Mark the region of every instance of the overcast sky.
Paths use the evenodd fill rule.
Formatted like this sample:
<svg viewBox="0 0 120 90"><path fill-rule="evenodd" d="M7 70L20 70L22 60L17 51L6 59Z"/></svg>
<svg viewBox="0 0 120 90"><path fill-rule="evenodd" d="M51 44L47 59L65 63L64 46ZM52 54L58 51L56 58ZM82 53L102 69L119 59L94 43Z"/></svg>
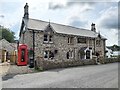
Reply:
<svg viewBox="0 0 120 90"><path fill-rule="evenodd" d="M26 2L28 3L29 7L29 14L30 18L38 19L46 21L49 21L49 18L51 22L53 22L63 24L81 28L90 29L91 27L91 23L95 23L96 25L97 32L100 32L103 36L107 38L106 44L109 46L114 44L118 44L118 0L99 0L101 1L95 0L43 0L41 3L41 0L0 0L0 25L2 25L5 27L10 28L10 30L14 31L16 35L17 40L18 39L21 23L24 12L24 6Z"/></svg>

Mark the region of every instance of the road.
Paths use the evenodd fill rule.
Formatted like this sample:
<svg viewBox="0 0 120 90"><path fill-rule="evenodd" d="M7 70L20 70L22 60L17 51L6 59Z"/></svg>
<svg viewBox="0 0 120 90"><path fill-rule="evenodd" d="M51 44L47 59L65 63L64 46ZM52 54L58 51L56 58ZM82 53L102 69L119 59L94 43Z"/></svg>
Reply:
<svg viewBox="0 0 120 90"><path fill-rule="evenodd" d="M68 68L57 69L45 71L43 72L28 74L16 75L8 79L4 80L3 79L2 86L4 88L118 88L118 63L112 63L108 64L94 65L83 66Z"/></svg>

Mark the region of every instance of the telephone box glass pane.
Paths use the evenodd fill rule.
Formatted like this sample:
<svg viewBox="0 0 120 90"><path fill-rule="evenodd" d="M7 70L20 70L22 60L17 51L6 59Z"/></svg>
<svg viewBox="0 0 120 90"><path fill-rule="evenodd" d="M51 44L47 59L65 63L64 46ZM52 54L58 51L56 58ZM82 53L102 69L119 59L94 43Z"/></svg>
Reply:
<svg viewBox="0 0 120 90"><path fill-rule="evenodd" d="M22 49L21 52L21 62L24 62L25 60L25 49Z"/></svg>

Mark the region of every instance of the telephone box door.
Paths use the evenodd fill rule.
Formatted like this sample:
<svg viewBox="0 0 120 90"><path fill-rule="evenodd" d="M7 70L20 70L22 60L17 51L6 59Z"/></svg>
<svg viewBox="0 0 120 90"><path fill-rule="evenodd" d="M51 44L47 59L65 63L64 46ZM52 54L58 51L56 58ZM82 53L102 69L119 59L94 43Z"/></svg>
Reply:
<svg viewBox="0 0 120 90"><path fill-rule="evenodd" d="M19 45L18 50L18 58L17 65L23 65L23 66L27 65L28 60L28 56L27 45L26 45L22 44L24 45Z"/></svg>

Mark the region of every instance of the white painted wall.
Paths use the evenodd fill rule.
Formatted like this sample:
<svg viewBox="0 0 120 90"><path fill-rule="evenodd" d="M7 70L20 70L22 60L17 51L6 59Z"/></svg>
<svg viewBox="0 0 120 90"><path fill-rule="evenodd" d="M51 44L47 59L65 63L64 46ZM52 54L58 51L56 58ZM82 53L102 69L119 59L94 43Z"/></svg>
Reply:
<svg viewBox="0 0 120 90"><path fill-rule="evenodd" d="M106 51L108 51L106 54L107 57L110 58L113 56L113 51L110 49L106 48Z"/></svg>

